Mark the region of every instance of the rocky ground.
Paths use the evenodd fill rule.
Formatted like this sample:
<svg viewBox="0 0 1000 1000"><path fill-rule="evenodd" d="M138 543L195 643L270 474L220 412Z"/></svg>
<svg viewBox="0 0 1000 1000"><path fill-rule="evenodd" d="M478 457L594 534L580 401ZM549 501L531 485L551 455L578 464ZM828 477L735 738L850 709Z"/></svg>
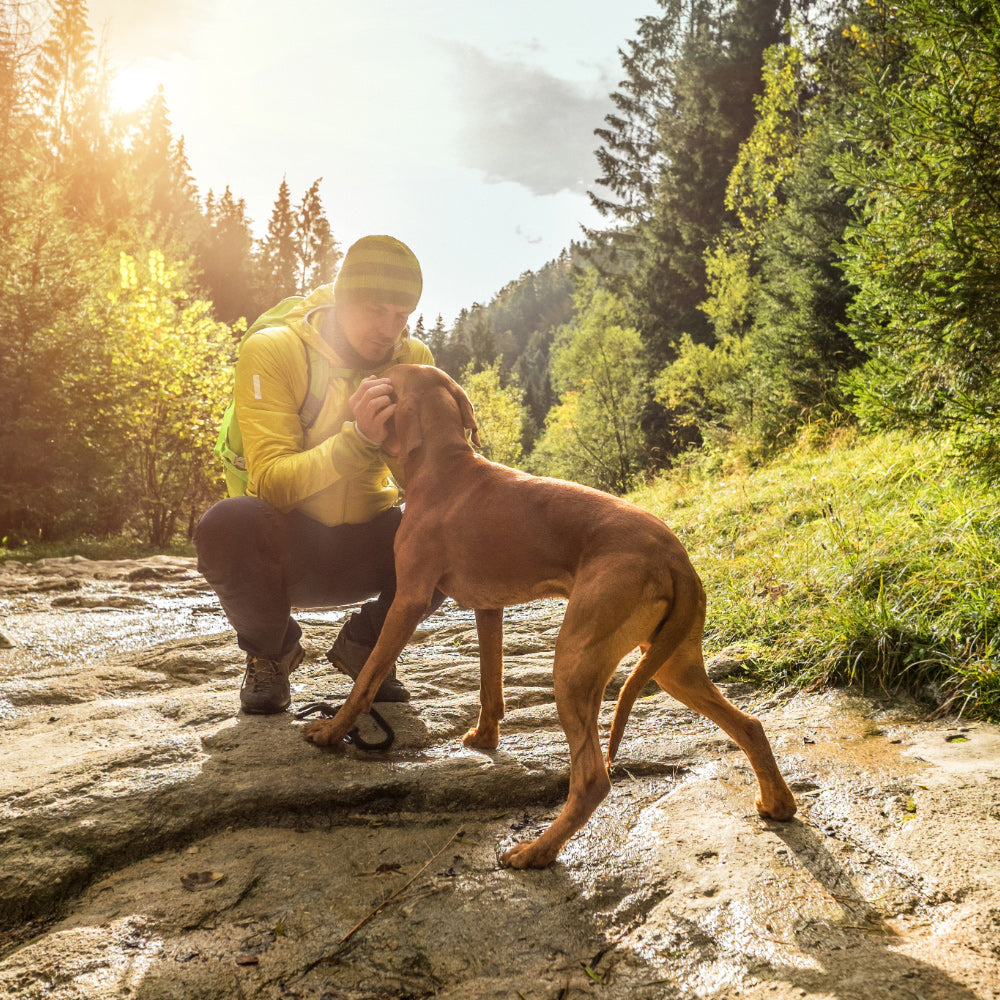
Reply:
<svg viewBox="0 0 1000 1000"><path fill-rule="evenodd" d="M478 677L473 616L448 604L418 633L400 665L414 702L384 709L398 739L390 752L322 751L305 742L295 717L244 717L237 712L243 661L225 621L190 560L162 558L120 563L56 560L0 566L0 844L0 998L276 999L464 998L546 1000L573 998L821 998L825 1000L997 1000L1000 988L1000 730L951 718L928 722L919 705L843 692L765 694L732 680L737 653L712 659L712 670L729 697L762 719L802 811L790 824L765 823L753 812L753 777L742 755L718 730L659 693L637 702L616 764L611 795L554 866L542 872L501 870L497 853L548 823L564 799L568 765L551 695L550 657L562 612L557 602L510 609L505 617L508 715L496 753L470 752L457 741L476 718ZM293 678L295 704L344 698L348 685L323 659L343 611L304 613L308 659Z"/></svg>

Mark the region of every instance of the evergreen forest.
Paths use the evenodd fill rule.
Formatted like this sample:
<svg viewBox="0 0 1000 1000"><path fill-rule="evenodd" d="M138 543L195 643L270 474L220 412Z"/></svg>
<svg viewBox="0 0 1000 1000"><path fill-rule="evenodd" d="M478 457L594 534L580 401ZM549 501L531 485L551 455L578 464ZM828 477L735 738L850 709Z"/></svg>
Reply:
<svg viewBox="0 0 1000 1000"><path fill-rule="evenodd" d="M513 277L488 303L471 303L448 328L440 318L414 317L413 333L428 342L439 364L466 384L482 418L489 457L623 494L690 464L757 467L802 444L883 432L933 435L956 461L988 482L1000 468L996 387L1000 366L1000 8L997 0L658 0L619 49L621 69L610 115L596 132L592 200L602 221L542 268ZM162 89L134 114L112 110L109 71L89 26L86 0L54 0L47 10L28 0L0 3L0 537L4 550L39 541L131 534L160 549L185 536L223 487L211 450L230 389L234 348L248 321L282 297L333 279L342 251L322 202L322 178L300 193L281 181L266 228L256 236L238 191L199 191Z"/></svg>

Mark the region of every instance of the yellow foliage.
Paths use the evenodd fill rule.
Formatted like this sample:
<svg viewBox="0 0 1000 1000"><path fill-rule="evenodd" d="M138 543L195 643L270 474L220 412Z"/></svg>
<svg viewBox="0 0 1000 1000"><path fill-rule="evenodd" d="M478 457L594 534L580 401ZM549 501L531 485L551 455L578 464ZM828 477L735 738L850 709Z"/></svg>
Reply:
<svg viewBox="0 0 1000 1000"><path fill-rule="evenodd" d="M168 261L161 250L149 250L142 262L125 252L119 256L119 283L102 298L107 310L90 316L95 329L101 330L107 368L95 374L94 397L107 422L101 447L119 452L122 467L135 469L141 507L149 512L151 540L170 533L176 518L212 489L216 478L212 453L219 419L232 387L231 333L228 327L212 318L210 303L184 296L182 266Z"/></svg>

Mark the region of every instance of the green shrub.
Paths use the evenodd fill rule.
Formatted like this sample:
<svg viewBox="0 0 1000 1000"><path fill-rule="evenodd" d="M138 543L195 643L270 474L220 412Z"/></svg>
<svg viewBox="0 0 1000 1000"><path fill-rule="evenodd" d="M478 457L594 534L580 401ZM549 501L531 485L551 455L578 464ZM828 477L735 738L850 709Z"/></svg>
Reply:
<svg viewBox="0 0 1000 1000"><path fill-rule="evenodd" d="M815 686L844 683L888 691L904 690L932 700L940 707L988 718L1000 719L1000 671L998 667L1000 512L993 489L947 458L948 446L934 438L886 434L835 445L825 450L790 456L760 469L708 481L664 479L630 497L663 518L681 537L706 585L709 601L705 646L710 652L738 642L752 650L749 673L770 683Z"/></svg>

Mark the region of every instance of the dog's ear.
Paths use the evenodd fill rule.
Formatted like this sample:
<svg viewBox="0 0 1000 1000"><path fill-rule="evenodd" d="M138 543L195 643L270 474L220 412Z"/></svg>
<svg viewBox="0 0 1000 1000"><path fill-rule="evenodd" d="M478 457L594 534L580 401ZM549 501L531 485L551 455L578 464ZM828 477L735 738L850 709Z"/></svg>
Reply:
<svg viewBox="0 0 1000 1000"><path fill-rule="evenodd" d="M470 433L472 443L478 450L482 447L473 406L461 386L450 378L449 390L459 406L464 428Z"/></svg>
<svg viewBox="0 0 1000 1000"><path fill-rule="evenodd" d="M415 402L412 396L407 395L399 402L395 412L390 419L391 427L385 443L386 450L402 465L406 463L412 453L423 444L423 432L420 417L420 408Z"/></svg>
<svg viewBox="0 0 1000 1000"><path fill-rule="evenodd" d="M389 456L394 459L398 457L400 446L398 435L396 434L395 415L389 417L385 425L386 435L381 446L381 450Z"/></svg>

